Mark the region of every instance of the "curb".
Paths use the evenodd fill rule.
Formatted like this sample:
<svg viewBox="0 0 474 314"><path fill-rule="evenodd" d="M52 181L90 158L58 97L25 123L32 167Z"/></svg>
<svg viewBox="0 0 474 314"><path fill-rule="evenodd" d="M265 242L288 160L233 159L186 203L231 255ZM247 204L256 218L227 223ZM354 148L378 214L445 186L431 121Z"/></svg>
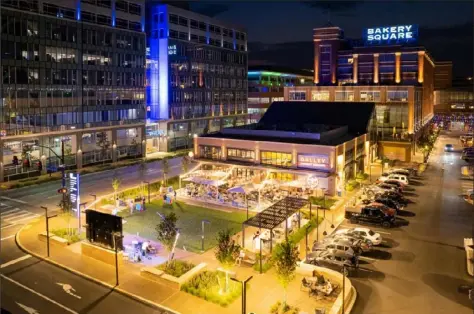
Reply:
<svg viewBox="0 0 474 314"><path fill-rule="evenodd" d="M352 297L348 306L344 310L344 314L348 313L347 314L351 313L357 299L357 292L353 285L351 288L353 297Z"/></svg>
<svg viewBox="0 0 474 314"><path fill-rule="evenodd" d="M55 266L93 282L120 293L130 298L147 305L157 309L166 311L167 313L180 314L181 313L159 304L129 292L123 289L97 279L76 270L67 266L63 265L48 258L43 257L38 254L28 250L21 244L20 234L27 225L23 225L20 229L15 235L15 242L20 249L25 252L41 260L49 263Z"/></svg>

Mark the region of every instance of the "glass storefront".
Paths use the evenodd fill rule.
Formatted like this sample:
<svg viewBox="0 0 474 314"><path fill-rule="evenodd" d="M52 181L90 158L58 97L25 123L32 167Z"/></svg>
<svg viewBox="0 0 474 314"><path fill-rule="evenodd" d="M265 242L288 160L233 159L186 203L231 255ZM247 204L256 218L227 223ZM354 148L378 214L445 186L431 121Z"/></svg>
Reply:
<svg viewBox="0 0 474 314"><path fill-rule="evenodd" d="M200 145L199 147L200 151L200 157L202 158L216 160L221 160L222 158L222 151L221 147L215 146Z"/></svg>
<svg viewBox="0 0 474 314"><path fill-rule="evenodd" d="M249 150L233 148L228 148L227 151L227 159L231 160L248 161L254 161L255 159L255 153L253 150Z"/></svg>
<svg viewBox="0 0 474 314"><path fill-rule="evenodd" d="M290 153L276 152L262 151L260 155L261 163L271 165L283 167L291 167L292 165L292 154Z"/></svg>

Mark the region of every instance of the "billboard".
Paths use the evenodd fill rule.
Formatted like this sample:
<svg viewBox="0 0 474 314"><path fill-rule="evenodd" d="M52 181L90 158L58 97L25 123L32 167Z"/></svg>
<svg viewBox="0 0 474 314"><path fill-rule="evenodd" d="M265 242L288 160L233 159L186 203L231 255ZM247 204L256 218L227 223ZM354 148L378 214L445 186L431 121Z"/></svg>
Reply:
<svg viewBox="0 0 474 314"><path fill-rule="evenodd" d="M325 170L329 169L330 165L329 164L329 157L328 155L320 154L298 154L297 159L297 164L298 168L319 169Z"/></svg>
<svg viewBox="0 0 474 314"><path fill-rule="evenodd" d="M80 207L80 175L77 173L70 173L69 176L69 189L70 195L69 193L71 203L72 205L72 210L77 213L79 214L80 212L79 205Z"/></svg>
<svg viewBox="0 0 474 314"><path fill-rule="evenodd" d="M364 29L363 36L364 41L366 45L385 45L402 44L413 43L417 41L418 37L418 25L408 24L410 25L402 25L368 28Z"/></svg>

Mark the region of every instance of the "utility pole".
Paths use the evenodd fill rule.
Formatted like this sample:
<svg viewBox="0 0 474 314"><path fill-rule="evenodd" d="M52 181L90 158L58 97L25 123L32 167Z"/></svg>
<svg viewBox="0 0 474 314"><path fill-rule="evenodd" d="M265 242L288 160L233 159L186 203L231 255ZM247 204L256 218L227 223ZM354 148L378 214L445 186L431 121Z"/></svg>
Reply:
<svg viewBox="0 0 474 314"><path fill-rule="evenodd" d="M123 239L123 236L117 233L115 233L113 234L114 242L115 260L116 279L116 286L120 285L119 284L119 278L118 259L118 239Z"/></svg>

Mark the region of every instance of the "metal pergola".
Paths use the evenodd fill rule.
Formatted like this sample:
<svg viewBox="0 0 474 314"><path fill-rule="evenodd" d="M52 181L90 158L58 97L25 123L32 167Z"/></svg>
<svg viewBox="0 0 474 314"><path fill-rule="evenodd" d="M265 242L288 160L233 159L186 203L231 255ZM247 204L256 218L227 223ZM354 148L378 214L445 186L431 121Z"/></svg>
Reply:
<svg viewBox="0 0 474 314"><path fill-rule="evenodd" d="M285 221L285 239L288 235L288 218L295 213L298 212L299 216L298 223L298 228L301 228L301 208L308 204L308 200L294 197L286 197L249 219L242 223L242 247L245 248L245 226L252 226L257 228L270 230L270 252L272 251L273 241L273 229Z"/></svg>

